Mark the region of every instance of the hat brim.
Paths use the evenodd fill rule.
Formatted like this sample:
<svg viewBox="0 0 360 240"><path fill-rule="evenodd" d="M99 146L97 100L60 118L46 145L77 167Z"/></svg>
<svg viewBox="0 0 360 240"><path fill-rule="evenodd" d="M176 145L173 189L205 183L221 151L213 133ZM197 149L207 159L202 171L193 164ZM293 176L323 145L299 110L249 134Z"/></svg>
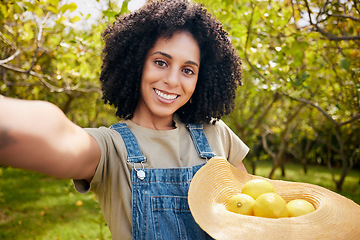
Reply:
<svg viewBox="0 0 360 240"><path fill-rule="evenodd" d="M226 202L231 196L240 192L243 185L249 180L262 177L249 174L242 171L234 167L226 160L220 157L214 157L207 162L194 176L189 187L188 199L190 210L195 220L203 230L215 239L231 240L238 239L327 239L360 239L360 206L351 200L327 189L316 185L311 184L267 179L274 187L276 193L283 197L286 202L299 198L307 200L313 204L316 209L314 212L298 217L277 218L277 219L243 215L231 212L226 209Z"/></svg>

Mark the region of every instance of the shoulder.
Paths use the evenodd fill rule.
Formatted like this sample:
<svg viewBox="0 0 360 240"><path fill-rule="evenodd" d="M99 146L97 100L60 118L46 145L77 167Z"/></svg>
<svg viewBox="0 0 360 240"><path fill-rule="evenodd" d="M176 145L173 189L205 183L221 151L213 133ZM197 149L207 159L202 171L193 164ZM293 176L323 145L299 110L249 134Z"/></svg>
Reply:
<svg viewBox="0 0 360 240"><path fill-rule="evenodd" d="M213 148L218 149L221 145L222 149L218 151L224 150L223 156L227 158L230 162L236 166L242 161L248 152L249 148L232 129L228 126L221 119L214 124L204 124L204 130L207 137Z"/></svg>
<svg viewBox="0 0 360 240"><path fill-rule="evenodd" d="M124 144L123 140L120 134L115 130L108 127L107 127L101 126L103 127L95 128L84 128L84 130L94 138L98 143L101 149L102 155L106 152L112 151L114 149L119 148L123 149L125 147Z"/></svg>
<svg viewBox="0 0 360 240"><path fill-rule="evenodd" d="M238 136L221 120L219 120L214 123L204 124L203 125L204 131L208 139L211 141L211 139L216 139L216 141L219 141L228 146L232 143L238 142L240 140Z"/></svg>
<svg viewBox="0 0 360 240"><path fill-rule="evenodd" d="M84 128L85 131L96 139L110 140L111 139L115 137L117 133L116 131L108 127L101 127L97 128Z"/></svg>
<svg viewBox="0 0 360 240"><path fill-rule="evenodd" d="M232 134L233 134L237 135L221 120L219 120L214 123L211 123L203 124L203 126L205 133L211 133L220 135L224 136L228 136Z"/></svg>

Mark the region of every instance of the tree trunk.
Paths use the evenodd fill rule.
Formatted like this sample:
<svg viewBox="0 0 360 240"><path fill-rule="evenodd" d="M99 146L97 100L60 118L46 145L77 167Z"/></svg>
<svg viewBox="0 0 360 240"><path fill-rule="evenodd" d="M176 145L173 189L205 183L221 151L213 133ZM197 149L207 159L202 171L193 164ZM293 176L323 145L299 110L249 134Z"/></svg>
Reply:
<svg viewBox="0 0 360 240"><path fill-rule="evenodd" d="M307 174L308 170L307 163L307 159L310 148L312 144L312 141L307 138L306 139L305 149L304 151L301 162L302 162L303 170L305 175Z"/></svg>
<svg viewBox="0 0 360 240"><path fill-rule="evenodd" d="M285 166L284 162L282 162L281 167L281 176L284 177L286 176L285 170Z"/></svg>
<svg viewBox="0 0 360 240"><path fill-rule="evenodd" d="M251 161L252 170L252 174L255 175L256 175L256 162L258 161L253 161L255 160Z"/></svg>
<svg viewBox="0 0 360 240"><path fill-rule="evenodd" d="M307 164L307 160L308 159L304 158L302 160L303 171L305 175L307 175L308 169Z"/></svg>

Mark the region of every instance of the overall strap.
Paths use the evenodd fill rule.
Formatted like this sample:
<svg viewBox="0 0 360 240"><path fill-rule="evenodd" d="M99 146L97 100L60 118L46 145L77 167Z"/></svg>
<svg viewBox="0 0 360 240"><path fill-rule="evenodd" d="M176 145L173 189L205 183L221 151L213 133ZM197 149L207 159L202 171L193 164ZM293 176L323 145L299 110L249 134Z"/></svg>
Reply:
<svg viewBox="0 0 360 240"><path fill-rule="evenodd" d="M215 156L215 155L212 151L209 144L203 129L203 125L201 124L187 124L187 128L190 133L192 139L195 145L197 151L200 157L203 158L209 159Z"/></svg>
<svg viewBox="0 0 360 240"><path fill-rule="evenodd" d="M128 159L126 160L131 163L141 163L146 162L146 158L142 153L139 146L137 141L134 135L125 123L117 123L113 125L109 128L116 130L122 136L127 152Z"/></svg>

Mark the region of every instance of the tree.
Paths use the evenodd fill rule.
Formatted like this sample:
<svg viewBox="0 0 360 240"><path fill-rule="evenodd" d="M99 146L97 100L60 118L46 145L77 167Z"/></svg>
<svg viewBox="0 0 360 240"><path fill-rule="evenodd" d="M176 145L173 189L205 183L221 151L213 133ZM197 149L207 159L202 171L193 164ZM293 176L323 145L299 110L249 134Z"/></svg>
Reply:
<svg viewBox="0 0 360 240"><path fill-rule="evenodd" d="M244 62L244 86L239 91L239 98L246 97L236 101L241 103L232 115L226 119L237 132L255 146L256 142L252 142L264 133L271 130L279 141L273 141L279 146L265 146L266 142L262 141L264 148L273 149L278 148L288 152L293 152L297 157L302 158L297 145L292 142L307 139L307 133L311 132L307 143L302 151L310 153L312 148L319 147L324 144L330 147L332 156L342 167L341 177L335 181L337 189L340 190L349 168L354 166L354 157L359 150L360 132L356 131L359 127L360 100L359 85L360 61L359 47L360 19L359 4L355 1L320 1L310 2L306 0L268 1L257 1L253 0L243 1L231 0L223 1L201 1L211 9L224 25ZM287 132L293 128L282 124L287 117L297 114L292 123L297 128L293 135ZM272 104L274 96L281 96L281 105ZM307 104L298 114L294 105ZM281 155L274 154L272 158L280 158L274 162L274 168L280 160ZM322 143L318 145L309 144L314 141ZM283 131L273 131L282 126ZM254 116L249 123L247 116ZM313 121L308 122L309 115Z"/></svg>
<svg viewBox="0 0 360 240"><path fill-rule="evenodd" d="M290 156L303 164L305 170L308 163L323 163L328 165L330 170L336 167L341 167L342 173L338 179L334 176L336 187L340 190L349 169L355 167L360 168L359 156L360 148L360 24L360 7L358 2L354 0L337 1L321 0L317 1L299 0L271 1L245 0L197 0L204 4L223 24L243 60L243 87L239 88L235 111L224 119L252 149L259 149L250 153L255 173L256 161L263 159L273 159L273 170L284 165ZM72 15L78 7L73 3L61 5L58 0L36 1L12 1L0 2L0 75L0 94L25 99L41 99L53 102L61 108L73 121L82 126L108 125L113 122L117 121L111 108L103 106L98 78L101 65L100 55L102 46L100 35L108 20L112 21L120 11L114 4L109 4L98 24L89 29L76 29L71 27L74 23L89 16ZM129 1L124 1L121 12L128 11L126 7Z"/></svg>
<svg viewBox="0 0 360 240"><path fill-rule="evenodd" d="M104 107L101 99L101 92L98 79L101 65L101 51L102 47L101 32L107 24L102 22L88 30L74 28L73 24L82 19L79 15L69 15L78 8L75 3L61 4L59 0L49 0L47 1L12 1L1 2L0 20L1 24L0 46L1 50L0 57L0 69L1 79L0 94L25 99L39 99L52 102L59 106L70 119L82 126L95 126L104 124L108 125L109 121L114 121L114 115L110 107ZM86 19L90 16L82 17Z"/></svg>

